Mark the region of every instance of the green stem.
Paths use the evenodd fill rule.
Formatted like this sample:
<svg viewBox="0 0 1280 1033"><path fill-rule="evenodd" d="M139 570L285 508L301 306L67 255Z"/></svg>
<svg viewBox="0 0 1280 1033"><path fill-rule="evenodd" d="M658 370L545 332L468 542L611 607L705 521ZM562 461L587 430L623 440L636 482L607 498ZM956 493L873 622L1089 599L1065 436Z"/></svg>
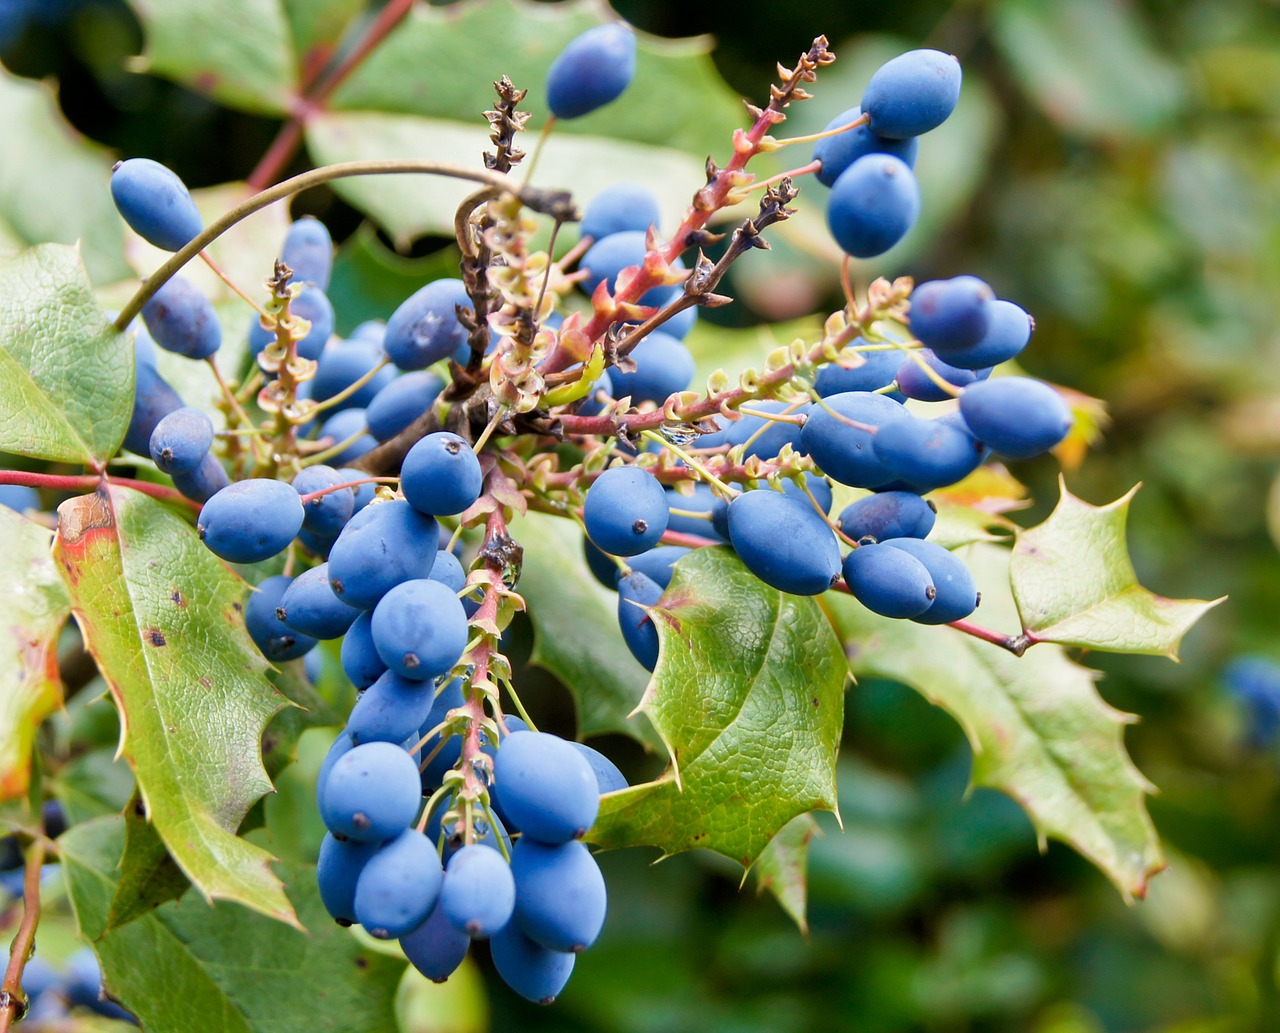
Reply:
<svg viewBox="0 0 1280 1033"><path fill-rule="evenodd" d="M654 431L644 430L641 436L658 443L676 455L709 483L717 487L728 497L732 497L735 492L731 488L712 473L688 452L669 441Z"/></svg>

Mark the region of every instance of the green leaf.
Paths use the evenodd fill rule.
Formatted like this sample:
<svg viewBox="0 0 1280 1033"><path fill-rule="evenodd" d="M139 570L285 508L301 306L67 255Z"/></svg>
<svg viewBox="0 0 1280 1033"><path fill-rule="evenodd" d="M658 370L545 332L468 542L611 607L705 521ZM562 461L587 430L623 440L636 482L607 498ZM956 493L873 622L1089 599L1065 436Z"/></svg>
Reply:
<svg viewBox="0 0 1280 1033"><path fill-rule="evenodd" d="M116 891L116 865L124 845L123 819L113 816L75 827L59 839L62 859L76 920L101 960L106 988L137 1016L148 1033L191 1033L198 1030L234 1033L385 1033L404 963L367 948L327 916L316 890L314 867L278 865L304 930L273 921L233 903L210 908L196 893L163 906L116 930L107 930L107 915Z"/></svg>
<svg viewBox="0 0 1280 1033"><path fill-rule="evenodd" d="M120 814L127 805L135 786L135 781L128 766L115 761L113 749L98 748L90 750L73 758L49 777L48 781L55 796L63 806L69 827L103 816ZM110 704L101 702L96 704L110 708Z"/></svg>
<svg viewBox="0 0 1280 1033"><path fill-rule="evenodd" d="M448 120L370 111L323 113L307 122L307 147L319 165L356 160L408 159L437 161L478 168L483 152L491 147L485 127ZM666 225L675 226L693 191L705 181L704 160L668 147L597 137L570 135L551 141L539 161L536 183L572 190L580 208L588 198L619 179L618 169L643 169L645 186L657 197ZM478 188L474 182L438 176L400 175L345 177L330 184L344 199L376 220L400 247L424 234L453 235L453 214L461 201Z"/></svg>
<svg viewBox="0 0 1280 1033"><path fill-rule="evenodd" d="M203 0L128 0L144 25L145 54L133 62L133 70L149 72L175 81L228 106L262 114L287 115L296 92L295 63L288 22L279 0L223 0L215 5Z"/></svg>
<svg viewBox="0 0 1280 1033"><path fill-rule="evenodd" d="M366 0L282 0L288 20L299 65L299 71L305 73L310 65L324 62L332 57L336 46L344 31L367 6Z"/></svg>
<svg viewBox="0 0 1280 1033"><path fill-rule="evenodd" d="M179 899L191 884L173 861L158 834L146 817L142 798L136 791L125 811L125 845L119 865L119 880L110 904L105 927L107 932L127 924L171 900Z"/></svg>
<svg viewBox="0 0 1280 1033"><path fill-rule="evenodd" d="M0 651L0 802L24 797L30 784L30 764L35 735L41 721L62 704L62 687L57 672L57 637L70 611L70 599L50 555L51 535L47 529L5 507L0 507L0 539L5 550L6 588L0 601L0 622L7 647Z"/></svg>
<svg viewBox="0 0 1280 1033"><path fill-rule="evenodd" d="M0 450L31 457L90 465L106 460L116 451L124 437L133 408L133 351L128 339L115 331L96 304L76 248L50 243L0 260Z"/></svg>
<svg viewBox="0 0 1280 1033"><path fill-rule="evenodd" d="M79 241L86 267L94 281L109 282L129 275L122 255L123 223L110 197L108 185L113 158L107 150L81 136L67 123L50 86L11 75L0 67L0 125L5 126L5 146L0 151L0 225L8 228L6 243L18 247L53 241L71 245Z"/></svg>
<svg viewBox="0 0 1280 1033"><path fill-rule="evenodd" d="M805 934L808 930L806 913L807 901L807 864L809 843L821 832L812 814L805 813L794 818L778 832L758 858L753 868L759 893L768 890L773 895L784 911Z"/></svg>
<svg viewBox="0 0 1280 1033"><path fill-rule="evenodd" d="M1095 673L1073 663L1056 644L1037 645L1020 658L1003 649L955 630L878 617L848 597L831 595L829 601L854 677L889 677L908 685L955 716L975 751L972 784L1000 789L1022 804L1042 841L1049 836L1068 843L1102 870L1127 898L1144 896L1149 878L1165 866L1145 804L1144 795L1152 789L1123 750L1123 726L1133 719L1105 704L1094 687ZM984 626L1000 629L1011 627L1018 618L1009 587L1009 550L979 543L962 553L982 592L979 613Z"/></svg>
<svg viewBox="0 0 1280 1033"><path fill-rule="evenodd" d="M532 662L554 674L569 689L577 708L581 737L613 732L628 735L656 749L660 741L646 723L629 717L643 696L648 674L627 649L617 623L617 596L600 585L585 566L582 531L569 520L532 513L521 519L512 532L524 547L524 564L518 589L527 601L536 636Z"/></svg>
<svg viewBox="0 0 1280 1033"><path fill-rule="evenodd" d="M243 583L200 543L192 528L157 501L128 489L110 487L60 505L55 557L66 572L75 617L117 703L123 729L122 754L133 768L152 823L180 868L205 897L233 900L287 922L295 919L279 882L268 866L271 856L234 835L251 803L272 788L261 765L260 742L264 724L285 703L263 674L266 664L244 630L242 612Z"/></svg>
<svg viewBox="0 0 1280 1033"><path fill-rule="evenodd" d="M590 839L606 847L653 845L670 854L694 848L712 849L749 867L783 826L799 813L836 807L835 763L842 726L845 661L837 639L814 599L787 595L762 584L725 548L703 548L679 560L671 586L651 613L661 640L659 661L640 706L667 745L672 765L659 779L605 796Z"/></svg>
<svg viewBox="0 0 1280 1033"><path fill-rule="evenodd" d="M482 112L493 104L493 83L504 75L529 95L521 107L533 114L531 125L540 126L546 119L545 82L548 69L563 47L578 34L605 21L603 6L592 0L546 5L510 0L471 1L443 7L418 5L375 53L339 90L332 101L335 110L385 111L456 121L485 128ZM572 135L606 136L680 150L697 156L699 167L707 153L729 160L732 133L746 120L740 100L724 83L710 58L711 38L704 36L675 41L640 35L635 79L622 97L593 114L559 123L539 166L539 183L553 183L556 177L544 177L543 164ZM702 181L701 176L686 185L684 203ZM760 83L760 104L767 100L768 83ZM652 188L652 179L646 167L645 182Z"/></svg>
<svg viewBox="0 0 1280 1033"><path fill-rule="evenodd" d="M1129 505L1137 488L1109 505L1097 508L1075 497L1061 484L1061 500L1047 521L1018 535L1011 563L1012 586L1024 627L1037 640L1111 651L1160 655L1176 659L1179 642L1191 626L1208 610L1222 601L1172 600L1154 594L1140 585L1127 550L1125 534Z"/></svg>
<svg viewBox="0 0 1280 1033"><path fill-rule="evenodd" d="M1075 0L1067 5L1047 0L1005 0L993 7L992 39L1022 85L1047 116L1064 127L1084 135L1124 139L1158 130L1172 120L1184 101L1186 86L1179 70L1155 49L1138 14L1119 0Z"/></svg>

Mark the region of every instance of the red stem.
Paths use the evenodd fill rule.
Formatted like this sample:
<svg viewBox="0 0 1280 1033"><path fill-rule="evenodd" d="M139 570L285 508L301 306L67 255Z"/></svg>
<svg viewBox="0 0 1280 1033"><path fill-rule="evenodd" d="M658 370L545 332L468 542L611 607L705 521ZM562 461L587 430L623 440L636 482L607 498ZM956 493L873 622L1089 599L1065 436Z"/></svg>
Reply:
<svg viewBox="0 0 1280 1033"><path fill-rule="evenodd" d="M201 508L200 504L192 501L175 489L164 486L129 478L110 478L106 474L68 475L57 475L11 470L0 470L0 484L8 484L55 490L94 490L104 483L130 488L160 500L184 506L198 513Z"/></svg>
<svg viewBox="0 0 1280 1033"><path fill-rule="evenodd" d="M301 143L306 123L315 112L321 111L334 92L410 12L415 0L389 0L371 24L365 34L340 63L311 86L298 101L290 118L248 177L248 185L257 193L272 184L289 164Z"/></svg>
<svg viewBox="0 0 1280 1033"><path fill-rule="evenodd" d="M27 959L32 950L41 909L40 892L40 880L45 851L43 821L26 859L23 890L23 911L19 928L11 946L8 962L0 988L0 1033L5 1033L25 1009L22 976Z"/></svg>

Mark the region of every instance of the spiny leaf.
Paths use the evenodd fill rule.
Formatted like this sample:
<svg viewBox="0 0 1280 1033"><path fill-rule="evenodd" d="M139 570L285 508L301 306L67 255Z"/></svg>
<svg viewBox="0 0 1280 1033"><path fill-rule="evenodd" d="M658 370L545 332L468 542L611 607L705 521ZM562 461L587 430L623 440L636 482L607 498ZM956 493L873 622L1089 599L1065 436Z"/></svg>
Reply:
<svg viewBox="0 0 1280 1033"><path fill-rule="evenodd" d="M837 639L814 600L784 594L759 582L728 549L705 547L679 560L669 589L651 613L661 640L660 658L639 709L647 715L668 748L672 766L657 780L606 796L590 839L607 847L653 845L670 854L697 847L715 850L749 867L776 834L795 815L836 805L835 761L842 725L845 664Z"/></svg>
<svg viewBox="0 0 1280 1033"><path fill-rule="evenodd" d="M1152 788L1134 766L1123 748L1123 726L1133 719L1105 704L1094 687L1095 673L1072 662L1057 644L1036 645L1020 658L1001 648L946 627L934 627L876 616L848 597L832 596L830 602L854 676L890 677L905 683L952 714L963 727L975 753L972 783L1004 790L1027 810L1040 836L1062 839L1099 867L1127 898L1144 896L1149 878L1165 866L1143 796ZM1005 629L1017 619L1009 584L1008 550L979 543L962 553L981 590L980 618L985 626Z"/></svg>
<svg viewBox="0 0 1280 1033"><path fill-rule="evenodd" d="M0 538L6 554L5 568L9 573L0 603L0 627L5 633L4 646L0 651L0 802L25 796L30 783L30 758L36 731L40 723L62 703L61 683L57 670L56 646L58 633L70 612L70 600L49 552L52 537L47 529L0 505Z"/></svg>
<svg viewBox="0 0 1280 1033"><path fill-rule="evenodd" d="M1161 655L1176 659L1179 642L1190 627L1219 601L1171 600L1154 594L1139 584L1124 540L1129 505L1137 488L1107 506L1095 507L1075 497L1061 484L1061 500L1046 522L1018 534L1010 569L1013 590L1024 627L1037 640L1111 651Z"/></svg>
<svg viewBox="0 0 1280 1033"><path fill-rule="evenodd" d="M778 832L758 858L753 868L759 892L768 891L773 895L786 914L793 920L802 932L807 933L807 869L809 844L820 831L816 821L811 814L805 813L794 818Z"/></svg>
<svg viewBox="0 0 1280 1033"><path fill-rule="evenodd" d="M210 907L196 893L164 905L118 929L107 929L108 910L117 892L117 864L124 846L123 819L108 816L73 828L58 841L76 921L102 962L106 989L134 1013L151 1033L383 1033L392 1012L395 990L404 969L403 962L367 948L328 917L318 896L313 866L278 865L303 928L293 928L231 903Z"/></svg>
<svg viewBox="0 0 1280 1033"><path fill-rule="evenodd" d="M234 835L249 806L271 787L261 764L260 740L264 724L285 703L263 674L267 665L244 631L241 610L242 583L199 542L192 528L160 503L142 494L112 486L61 505L55 552L71 591L73 612L119 708L123 732L121 752L133 768L151 820L177 864L205 897L232 899L283 921L294 922L293 911L268 863L271 856Z"/></svg>
<svg viewBox="0 0 1280 1033"><path fill-rule="evenodd" d="M109 932L146 914L162 904L180 898L191 883L173 861L160 838L146 816L142 799L136 790L124 813L125 829L125 845L119 864L119 877L106 919L105 931Z"/></svg>
<svg viewBox="0 0 1280 1033"><path fill-rule="evenodd" d="M643 721L628 718L641 699L648 677L624 644L616 620L617 596L600 585L590 574L583 559L582 532L570 521L533 513L520 520L514 532L525 547L523 569L518 589L527 601L536 636L532 662L556 675L570 691L577 707L580 733L583 737L613 732L628 735L656 749L660 741Z"/></svg>
<svg viewBox="0 0 1280 1033"><path fill-rule="evenodd" d="M133 353L128 339L113 329L94 299L79 253L74 247L49 243L0 260L0 450L32 457L91 465L109 458L122 442L133 409Z"/></svg>

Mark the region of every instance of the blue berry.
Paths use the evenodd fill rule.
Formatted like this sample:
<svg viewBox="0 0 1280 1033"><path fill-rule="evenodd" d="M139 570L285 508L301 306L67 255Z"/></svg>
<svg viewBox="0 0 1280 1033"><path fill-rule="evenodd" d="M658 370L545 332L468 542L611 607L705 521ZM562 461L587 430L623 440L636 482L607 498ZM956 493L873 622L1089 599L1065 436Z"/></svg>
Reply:
<svg viewBox="0 0 1280 1033"><path fill-rule="evenodd" d="M370 686L361 693L348 718L347 732L356 744L371 742L403 743L411 737L416 741L418 732L431 710L435 698L432 686L420 680L412 680L402 677L393 670L387 670Z"/></svg>
<svg viewBox="0 0 1280 1033"><path fill-rule="evenodd" d="M362 612L339 599L330 588L328 563L321 563L297 576L283 595L278 608L279 619L288 628L317 639L334 639L342 636Z"/></svg>
<svg viewBox="0 0 1280 1033"><path fill-rule="evenodd" d="M323 223L311 216L305 216L291 223L281 250L280 259L292 270L294 281L311 284L321 291L328 291L333 261L333 243L329 232Z"/></svg>
<svg viewBox="0 0 1280 1033"><path fill-rule="evenodd" d="M865 362L857 367L845 368L833 363L825 363L819 367L814 383L814 388L821 397L853 391L872 392L893 384L902 360L902 353L896 349L860 352ZM897 392L892 392L885 395L901 402L906 397ZM858 338L853 344L866 343L862 338Z"/></svg>
<svg viewBox="0 0 1280 1033"><path fill-rule="evenodd" d="M546 83L548 108L557 119L573 119L590 113L616 100L630 85L636 70L636 36L625 24L611 23L590 29L576 37L562 50L549 69Z"/></svg>
<svg viewBox="0 0 1280 1033"><path fill-rule="evenodd" d="M41 505L38 493L34 488L17 485L0 485L0 505L19 513L23 513L29 510L39 510Z"/></svg>
<svg viewBox="0 0 1280 1033"><path fill-rule="evenodd" d="M642 267L647 253L646 234L639 231L623 231L600 239L585 253L579 264L579 269L588 273L582 287L589 293L593 293L600 283L605 282L611 295L616 292L618 274L628 267ZM672 299L674 293L683 289L678 285L661 285L650 289L638 300L641 305L660 307ZM671 263L671 268L682 271L685 264L678 259ZM674 331L668 323L663 330L679 338L683 333Z"/></svg>
<svg viewBox="0 0 1280 1033"><path fill-rule="evenodd" d="M979 599L974 579L964 563L953 553L935 543L913 538L886 539L881 544L899 549L913 556L925 567L936 590L936 596L924 612L913 617L916 622L931 625L944 624L967 617L976 609Z"/></svg>
<svg viewBox="0 0 1280 1033"><path fill-rule="evenodd" d="M468 344L468 335L458 318L457 311L459 307L471 309L472 303L460 279L440 279L421 288L399 306L388 321L383 342L383 348L401 370L420 370L452 356Z"/></svg>
<svg viewBox="0 0 1280 1033"><path fill-rule="evenodd" d="M876 456L895 479L928 490L956 483L981 465L985 452L983 446L961 425L942 419L924 420L909 414L907 418L886 423L873 438L873 448Z"/></svg>
<svg viewBox="0 0 1280 1033"><path fill-rule="evenodd" d="M318 439L331 439L331 448L346 442L350 443L337 454L329 457L331 463L337 466L353 463L379 444L368 432L364 408L346 408L333 414L322 426Z"/></svg>
<svg viewBox="0 0 1280 1033"><path fill-rule="evenodd" d="M437 552L438 532L435 520L419 512L403 500L396 499L368 506L350 519L330 551L329 570L333 591L346 602L362 609L372 609L390 589L405 581L428 578Z"/></svg>
<svg viewBox="0 0 1280 1033"><path fill-rule="evenodd" d="M355 746L337 759L329 771L320 805L321 816L327 828L333 833L358 842L383 842L397 835L415 821L421 801L421 793L418 765L400 745L382 742L373 742Z"/></svg>
<svg viewBox="0 0 1280 1033"><path fill-rule="evenodd" d="M184 407L165 415L157 424L150 437L149 448L152 459L163 472L171 474L189 472L197 467L211 449L214 437L213 423L206 414L194 408Z"/></svg>
<svg viewBox="0 0 1280 1033"><path fill-rule="evenodd" d="M550 950L531 940L513 921L492 937L490 942L491 954L495 969L506 984L519 995L532 1002L546 1005L552 1003L563 989L572 973L576 958L573 953Z"/></svg>
<svg viewBox="0 0 1280 1033"><path fill-rule="evenodd" d="M369 339L352 337L344 341L336 340L329 342L318 355L316 375L309 383L311 398L318 402L326 400L345 390L372 371L386 357L380 346ZM355 392L332 407L335 412L347 409L362 409L373 402L379 393L397 380L397 370L387 365Z"/></svg>
<svg viewBox="0 0 1280 1033"><path fill-rule="evenodd" d="M713 526L709 519L670 512L670 509L679 509L694 513L705 513L709 516L716 507L719 500L708 484L700 482L694 484L692 494L684 495L671 488L666 490L669 509L668 530L697 536L717 541L725 540Z"/></svg>
<svg viewBox="0 0 1280 1033"><path fill-rule="evenodd" d="M592 946L603 925L607 904L606 884L594 859L582 842L574 841L553 845L544 844L525 835L513 847L511 866L516 885L515 923L534 941L551 950L578 952Z"/></svg>
<svg viewBox="0 0 1280 1033"><path fill-rule="evenodd" d="M602 550L620 556L632 556L655 547L667 529L669 514L666 495L660 483L646 471L632 466L617 466L604 471L589 488L584 505L584 524L590 539Z"/></svg>
<svg viewBox="0 0 1280 1033"><path fill-rule="evenodd" d="M860 107L871 116L870 129L881 136L899 138L918 136L935 128L948 118L958 102L962 76L960 65L955 57L936 50L920 49L902 54L883 65L871 76Z"/></svg>
<svg viewBox="0 0 1280 1033"><path fill-rule="evenodd" d="M629 355L636 367L633 371L625 372L615 366L610 372L610 381L613 397L618 398L630 397L635 404L648 401L661 404L672 394L688 388L695 375L696 363L690 351L680 340L663 331L654 331L640 341Z"/></svg>
<svg viewBox="0 0 1280 1033"><path fill-rule="evenodd" d="M686 547L670 546L661 546L629 558L628 565L633 570L644 574L656 583L664 591L669 585L674 573L674 565L692 550ZM619 569L615 568L615 582L623 576Z"/></svg>
<svg viewBox="0 0 1280 1033"><path fill-rule="evenodd" d="M388 669L378 654L373 641L371 628L372 610L365 610L359 614L344 636L340 652L340 661L344 672L357 689L364 689L371 685Z"/></svg>
<svg viewBox="0 0 1280 1033"><path fill-rule="evenodd" d="M936 522L936 507L918 494L904 491L886 491L857 500L842 511L837 522L844 534L856 541L866 537L881 541L891 538L926 538Z"/></svg>
<svg viewBox="0 0 1280 1033"><path fill-rule="evenodd" d="M449 859L440 895L440 907L453 925L473 938L487 938L507 924L515 907L515 886L510 867L498 851L478 843L462 847Z"/></svg>
<svg viewBox="0 0 1280 1033"><path fill-rule="evenodd" d="M431 843L417 829L405 828L396 838L380 847L375 855L366 862L357 882L355 897L356 917L367 932L379 939L399 938L413 931L427 919L438 900L443 876L440 860Z"/></svg>
<svg viewBox="0 0 1280 1033"><path fill-rule="evenodd" d="M230 484L230 478L219 460L211 453L207 453L193 470L172 474L174 486L185 496L195 502L203 504Z"/></svg>
<svg viewBox="0 0 1280 1033"><path fill-rule="evenodd" d="M909 318L910 331L927 347L944 358L973 347L981 341L989 329L994 292L983 280L972 276L958 276L951 279L930 281L919 285L912 291Z"/></svg>
<svg viewBox="0 0 1280 1033"><path fill-rule="evenodd" d="M586 758L596 778L598 790L601 795L627 788L628 783L625 777L612 761L593 748L582 743L571 742L572 746Z"/></svg>
<svg viewBox="0 0 1280 1033"><path fill-rule="evenodd" d="M339 734L327 752L317 776L316 791L317 804L323 809L323 802L329 773L336 761L352 749L355 744L350 735L345 732ZM308 657L317 654L308 654Z"/></svg>
<svg viewBox="0 0 1280 1033"><path fill-rule="evenodd" d="M817 141L812 158L823 163L815 178L825 186L831 187L840 174L859 158L867 154L880 153L895 155L910 167L914 167L918 151L918 141L914 136L903 139L891 139L877 134L865 125ZM826 132L856 121L862 114L861 108L856 106L835 117L825 128Z"/></svg>
<svg viewBox="0 0 1280 1033"><path fill-rule="evenodd" d="M901 404L885 396L862 392L849 392L827 397L821 406L814 406L801 433L801 441L805 450L828 476L846 485L873 489L889 484L894 478L876 456L872 444L872 433L846 422L850 420L863 426L879 428L891 421L904 418L907 412Z"/></svg>
<svg viewBox="0 0 1280 1033"><path fill-rule="evenodd" d="M1016 357L1025 348L1034 327L1034 321L1027 312L1012 302L996 299L987 304L989 318L987 331L976 344L948 355L949 362L954 366L975 370L992 367Z"/></svg>
<svg viewBox="0 0 1280 1033"><path fill-rule="evenodd" d="M149 455L150 438L155 428L163 417L183 406L182 399L157 370L154 364L138 362L135 371L135 394L133 410L123 443L123 447L139 455Z"/></svg>
<svg viewBox="0 0 1280 1033"><path fill-rule="evenodd" d="M831 587L840 573L840 557L836 536L809 503L803 504L783 493L763 489L744 492L728 506L728 521L731 545L746 567L761 581L781 591L799 595L817 595Z"/></svg>
<svg viewBox="0 0 1280 1033"><path fill-rule="evenodd" d="M468 951L471 940L467 934L459 930L450 922L438 903L423 923L400 938L400 946L409 962L425 977L437 983L443 983L460 966Z"/></svg>
<svg viewBox="0 0 1280 1033"><path fill-rule="evenodd" d="M417 371L400 375L381 388L366 408L366 419L369 431L379 442L384 442L400 433L426 412L444 388L444 382L432 372Z"/></svg>
<svg viewBox="0 0 1280 1033"><path fill-rule="evenodd" d="M407 501L421 512L432 515L459 515L477 500L481 492L483 477L478 458L468 442L460 436L447 432L437 432L425 436L413 445L405 457L401 467L401 489Z"/></svg>
<svg viewBox="0 0 1280 1033"><path fill-rule="evenodd" d="M1052 448L1065 438L1073 423L1072 414L1059 393L1040 381L1023 377L1003 377L968 386L960 396L960 413L976 437L998 453L1015 460L1032 458Z"/></svg>
<svg viewBox="0 0 1280 1033"><path fill-rule="evenodd" d="M656 628L643 607L655 606L665 589L653 579L638 570L617 578L616 586L619 595L617 613L620 629L625 643L637 661L648 670L653 671L659 658L660 643Z"/></svg>
<svg viewBox="0 0 1280 1033"><path fill-rule="evenodd" d="M161 347L171 352L193 359L206 359L216 353L221 344L221 329L211 302L194 282L179 274L172 277L149 299L142 309L142 318L154 341Z"/></svg>
<svg viewBox="0 0 1280 1033"><path fill-rule="evenodd" d="M316 639L296 632L286 626L279 620L278 613L280 602L292 579L282 574L265 579L250 595L245 605L245 626L251 638L266 658L274 662L282 662L298 658L312 649L317 643Z"/></svg>
<svg viewBox="0 0 1280 1033"><path fill-rule="evenodd" d="M375 647L390 669L407 678L420 681L443 675L457 663L466 645L468 634L467 618L461 603L446 585L427 579L412 579L394 586L383 596L374 610L371 629Z"/></svg>
<svg viewBox="0 0 1280 1033"><path fill-rule="evenodd" d="M283 551L297 534L303 523L303 507L296 490L282 482L264 478L254 478L232 484L217 492L202 508L197 524L198 535L216 555L229 562L252 563L267 559Z"/></svg>
<svg viewBox="0 0 1280 1033"><path fill-rule="evenodd" d="M113 170L110 183L111 194L118 211L132 229L153 245L167 251L178 251L203 231L203 222L188 190L179 177L168 168L150 159L134 158L117 163Z"/></svg>
<svg viewBox="0 0 1280 1033"><path fill-rule="evenodd" d="M972 370L951 365L940 358L930 349L922 348L913 355L903 358L896 379L902 392L906 397L921 401L937 402L951 399L956 396L942 387L924 371L920 364L920 359L944 382L960 389L990 375L990 370Z"/></svg>
<svg viewBox="0 0 1280 1033"><path fill-rule="evenodd" d="M547 733L522 731L503 738L494 760L494 794L508 820L526 836L548 844L563 843L582 836L594 822L598 808L598 787L590 765L567 741Z"/></svg>
<svg viewBox="0 0 1280 1033"><path fill-rule="evenodd" d="M853 596L868 609L883 616L894 618L917 617L929 608L937 594L926 567L908 552L882 544L870 544L855 549L846 556L843 568L844 576Z"/></svg>
<svg viewBox="0 0 1280 1033"><path fill-rule="evenodd" d="M303 527L322 537L335 538L354 513L355 495L352 489L330 490L326 494L303 503L304 509ZM293 479L292 486L300 497L316 492L337 488L346 483L346 478L332 467L325 465L314 465L304 469Z"/></svg>
<svg viewBox="0 0 1280 1033"><path fill-rule="evenodd" d="M632 183L617 183L608 187L595 196L586 207L579 226L581 237L598 240L613 234L630 231L647 232L650 227L658 225L661 217L657 199L648 188Z"/></svg>
<svg viewBox="0 0 1280 1033"><path fill-rule="evenodd" d="M900 159L888 154L870 154L858 159L841 174L832 186L827 205L827 223L833 237L842 249L852 257L867 258L881 254L899 242L916 221L920 208L920 195L913 171Z"/></svg>
<svg viewBox="0 0 1280 1033"><path fill-rule="evenodd" d="M321 899L330 915L341 924L348 925L356 923L355 906L356 883L365 865L378 850L378 844L355 842L337 839L330 833L326 833L321 845L317 862L316 876Z"/></svg>

